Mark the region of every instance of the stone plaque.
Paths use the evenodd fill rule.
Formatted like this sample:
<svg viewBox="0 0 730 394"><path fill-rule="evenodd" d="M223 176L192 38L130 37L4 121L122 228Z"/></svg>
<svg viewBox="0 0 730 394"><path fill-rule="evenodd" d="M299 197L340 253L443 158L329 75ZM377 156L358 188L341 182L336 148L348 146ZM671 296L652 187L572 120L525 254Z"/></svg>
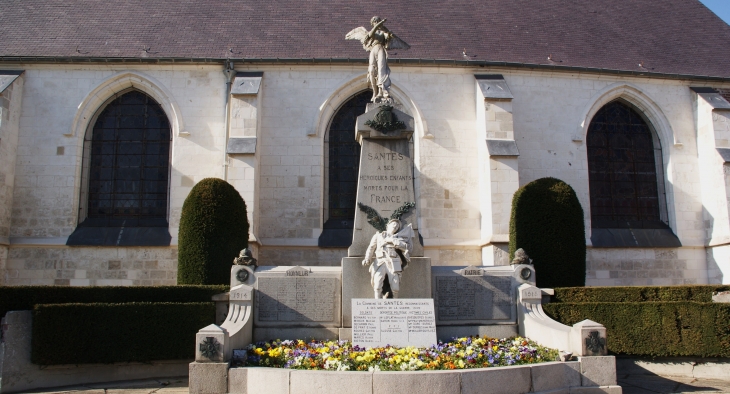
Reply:
<svg viewBox="0 0 730 394"><path fill-rule="evenodd" d="M502 322L507 323L514 323L516 319L515 287L516 283L513 279L513 269L509 267L432 267L432 292L435 304L436 320L439 325L452 325L485 324Z"/></svg>
<svg viewBox="0 0 730 394"><path fill-rule="evenodd" d="M434 305L432 299L352 299L352 344L363 347L377 347L386 345L427 347L436 344L436 326L434 314Z"/></svg>
<svg viewBox="0 0 730 394"><path fill-rule="evenodd" d="M257 292L255 300L254 324L259 327L287 327L292 326L319 327L336 327L340 325L341 271L340 267L294 267L279 266L275 267L259 267L256 271L256 286Z"/></svg>

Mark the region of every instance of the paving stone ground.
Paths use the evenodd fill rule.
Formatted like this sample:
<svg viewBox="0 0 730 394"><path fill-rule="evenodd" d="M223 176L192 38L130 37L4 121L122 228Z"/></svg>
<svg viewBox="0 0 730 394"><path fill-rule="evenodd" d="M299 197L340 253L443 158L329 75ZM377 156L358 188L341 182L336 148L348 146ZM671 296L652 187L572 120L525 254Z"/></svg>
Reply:
<svg viewBox="0 0 730 394"><path fill-rule="evenodd" d="M720 380L644 375L625 375L618 377L618 383L623 389L623 394L687 393L696 394L711 393L715 394L724 393L730 393L730 381ZM186 376L179 378L173 378L92 384L71 387L33 391L30 393L61 394L177 394L188 393L188 380Z"/></svg>
<svg viewBox="0 0 730 394"><path fill-rule="evenodd" d="M178 377L176 378L167 378L129 381L105 383L90 384L53 389L43 389L28 392L38 394L42 393L51 394L99 394L188 394L188 377Z"/></svg>
<svg viewBox="0 0 730 394"><path fill-rule="evenodd" d="M623 394L644 394L667 393L691 393L695 394L706 393L730 393L730 381L723 380L703 379L680 377L674 377L650 375L624 375L617 378L618 383L623 389Z"/></svg>

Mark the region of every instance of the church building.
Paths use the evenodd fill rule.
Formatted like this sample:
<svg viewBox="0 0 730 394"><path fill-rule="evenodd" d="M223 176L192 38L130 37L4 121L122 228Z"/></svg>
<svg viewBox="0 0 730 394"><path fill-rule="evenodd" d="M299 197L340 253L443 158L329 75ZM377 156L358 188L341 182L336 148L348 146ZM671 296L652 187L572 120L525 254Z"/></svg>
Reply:
<svg viewBox="0 0 730 394"><path fill-rule="evenodd" d="M96 1L4 0L0 14L0 285L176 285L178 231L182 204L193 186L203 178L216 177L230 182L246 201L250 224L249 243L260 265L339 266L352 240L360 155L354 122L374 96L368 80L369 54L358 41L344 38L377 15L405 45L389 47L387 57L394 108L414 118L411 145L415 202L413 220L424 254L434 266L507 265L511 198L520 186L544 177L556 177L573 187L583 208L587 250L586 284L592 286L663 285L730 283L730 27L697 0L627 0L353 1L333 0L256 1L130 0L116 2ZM390 197L386 179L382 189L366 191L384 202Z"/></svg>

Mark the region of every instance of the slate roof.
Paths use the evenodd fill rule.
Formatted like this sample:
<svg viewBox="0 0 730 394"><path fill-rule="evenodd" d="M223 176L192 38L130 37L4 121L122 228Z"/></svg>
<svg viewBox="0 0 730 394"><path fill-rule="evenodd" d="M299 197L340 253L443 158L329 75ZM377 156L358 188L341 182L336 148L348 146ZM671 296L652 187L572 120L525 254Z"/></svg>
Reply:
<svg viewBox="0 0 730 394"><path fill-rule="evenodd" d="M373 15L388 18L387 26L413 47L408 51L392 51L391 59L440 59L459 62L470 61L518 63L704 76L730 77L730 27L697 0L267 0L0 0L0 60L15 57L136 58L272 59L281 58L312 59L365 59L367 55L358 42L344 40L345 33L358 26L366 26Z"/></svg>

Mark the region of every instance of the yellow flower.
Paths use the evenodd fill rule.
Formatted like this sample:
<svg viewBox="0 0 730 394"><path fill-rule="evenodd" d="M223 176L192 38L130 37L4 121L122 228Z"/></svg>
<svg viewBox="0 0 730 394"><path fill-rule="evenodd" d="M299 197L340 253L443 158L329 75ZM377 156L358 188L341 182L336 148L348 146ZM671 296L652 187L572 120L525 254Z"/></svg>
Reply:
<svg viewBox="0 0 730 394"><path fill-rule="evenodd" d="M264 353L264 351L260 348L255 348L254 351L257 355L263 355Z"/></svg>
<svg viewBox="0 0 730 394"><path fill-rule="evenodd" d="M463 360L459 360L458 363L458 364L460 368L464 368L465 364Z"/></svg>

